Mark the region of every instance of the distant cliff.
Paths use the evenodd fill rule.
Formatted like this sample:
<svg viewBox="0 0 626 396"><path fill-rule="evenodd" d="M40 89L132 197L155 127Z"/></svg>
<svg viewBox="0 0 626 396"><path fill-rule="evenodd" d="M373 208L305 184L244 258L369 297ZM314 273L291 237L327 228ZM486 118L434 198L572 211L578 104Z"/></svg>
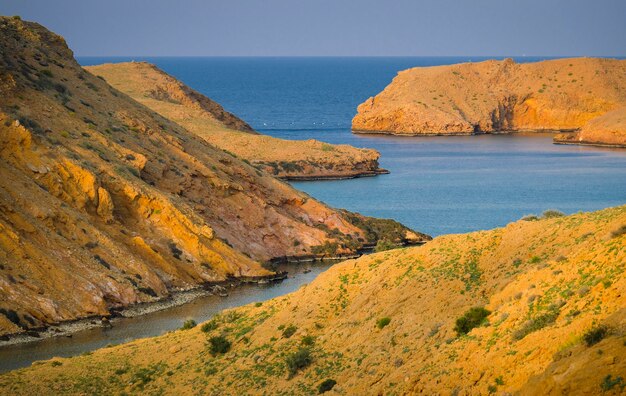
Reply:
<svg viewBox="0 0 626 396"><path fill-rule="evenodd" d="M356 148L348 145L333 145L314 140L296 141L280 139L255 133L248 124L227 112L218 104L187 86L153 65L145 62L131 62L85 67L92 73L103 78L114 87L163 116L172 120L216 146L234 154L280 178L293 179L333 179L375 175L387 172L379 167L378 160L380 155L376 150Z"/></svg>
<svg viewBox="0 0 626 396"><path fill-rule="evenodd" d="M361 104L352 124L353 130L359 133L375 132L402 135L451 135L531 130L536 131L545 130L571 132L575 134L556 137L557 142L626 146L626 129L623 121L626 102L626 60L591 58L571 58L519 64L510 59L430 67L417 67L400 72L381 93ZM589 122L614 110L615 114L598 122Z"/></svg>

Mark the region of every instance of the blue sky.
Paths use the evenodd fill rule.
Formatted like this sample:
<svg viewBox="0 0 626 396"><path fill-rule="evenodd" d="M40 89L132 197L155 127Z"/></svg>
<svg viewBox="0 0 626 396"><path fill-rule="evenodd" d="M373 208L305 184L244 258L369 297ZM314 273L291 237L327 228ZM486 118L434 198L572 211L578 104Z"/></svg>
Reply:
<svg viewBox="0 0 626 396"><path fill-rule="evenodd" d="M98 55L103 56L125 55L144 56L432 56L459 55L482 56L501 55L580 56L626 56L626 0L346 0L176 0L0 0L0 13L4 15L19 15L28 20L34 20L64 36L78 56Z"/></svg>

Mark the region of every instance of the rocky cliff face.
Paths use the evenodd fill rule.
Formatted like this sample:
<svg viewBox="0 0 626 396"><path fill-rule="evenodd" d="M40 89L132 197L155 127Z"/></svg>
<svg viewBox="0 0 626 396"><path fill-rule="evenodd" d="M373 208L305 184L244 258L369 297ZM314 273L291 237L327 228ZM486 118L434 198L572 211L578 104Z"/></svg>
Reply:
<svg viewBox="0 0 626 396"><path fill-rule="evenodd" d="M228 113L213 101L188 87L155 66L144 62L131 62L87 67L90 72L105 79L112 86L165 117L172 120L216 146L230 152L277 177L288 179L332 179L374 175L387 172L378 166L379 152L369 149L360 149L347 145L333 145L314 140L300 141L290 141L253 133L247 124Z"/></svg>
<svg viewBox="0 0 626 396"><path fill-rule="evenodd" d="M314 282L285 297L224 312L203 326L101 350L87 356L53 360L0 376L0 389L12 394L29 394L46 392L89 393L96 388L105 393L242 394L264 392L268 394L316 394L323 381L336 381L331 394L601 394L622 394L625 388L626 352L626 309L624 305L626 246L626 206L590 213L512 223L503 228L460 235L442 236L423 246L379 253L338 264L319 276ZM224 354L209 346L221 336L232 345Z"/></svg>
<svg viewBox="0 0 626 396"><path fill-rule="evenodd" d="M519 64L511 60L459 64L447 66L420 67L402 71L384 91L360 105L353 121L353 129L357 132L372 132L405 135L449 135L528 130L548 130L569 131L583 128L595 136L586 143L610 141L612 145L626 145L626 131L621 123L606 125L604 130L589 121L626 105L626 61L622 60L590 58L574 58Z"/></svg>
<svg viewBox="0 0 626 396"><path fill-rule="evenodd" d="M110 309L166 296L173 290L192 288L205 282L222 280L231 276L254 276L270 274L259 262L276 257L310 255L324 246L333 246L333 254L352 252L368 242L367 230L352 223L347 217L223 151L154 112L79 67L62 38L36 24L2 16L0 23L0 308L0 335L79 317L108 314Z"/></svg>

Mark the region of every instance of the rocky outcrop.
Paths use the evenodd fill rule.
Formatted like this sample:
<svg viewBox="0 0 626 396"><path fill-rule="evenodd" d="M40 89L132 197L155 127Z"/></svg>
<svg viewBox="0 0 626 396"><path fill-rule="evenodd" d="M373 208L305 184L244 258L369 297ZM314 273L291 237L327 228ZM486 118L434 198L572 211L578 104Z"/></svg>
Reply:
<svg viewBox="0 0 626 396"><path fill-rule="evenodd" d="M2 16L0 28L0 336L82 317L108 315L112 309L163 298L174 292L233 277L254 277L272 275L260 263L276 257L310 255L321 246L333 244L337 254L354 253L366 243L368 232L353 223L343 212L336 211L210 144L175 123L155 113L79 67L62 38L36 24Z"/></svg>
<svg viewBox="0 0 626 396"><path fill-rule="evenodd" d="M387 133L401 135L462 135L530 130L535 131L584 131L590 138L581 137L586 144L623 145L626 141L623 126L609 124L614 118L605 118L601 128L588 122L626 105L626 60L591 58L571 58L519 64L510 59L502 61L490 61L442 66L413 68L400 72L384 91L360 105L351 125L356 133ZM567 140L571 142L580 141L580 136Z"/></svg>
<svg viewBox="0 0 626 396"><path fill-rule="evenodd" d="M591 120L587 123L578 131L570 133L563 133L559 134L554 137L554 142L561 144L576 144L626 148L626 107L621 107Z"/></svg>
<svg viewBox="0 0 626 396"><path fill-rule="evenodd" d="M379 152L369 149L361 149L346 145L334 145L310 139L305 141L291 141L258 134L252 131L249 126L229 113L225 113L221 106L172 77L152 64L141 62L130 62L86 67L90 72L103 78L110 84L161 115L172 120L216 146L239 157L279 178L295 180L338 179L377 175L388 172L378 167Z"/></svg>
<svg viewBox="0 0 626 396"><path fill-rule="evenodd" d="M317 395L323 382L333 387L331 394L365 395L394 394L556 394L623 394L626 365L626 310L624 306L626 243L626 206L591 213L512 223L499 229L439 237L423 246L389 251L339 263L320 275L310 284L287 296L223 312L202 326L95 351L88 356L55 359L0 376L0 391L17 395L43 394L49 392L89 393L95 385L101 393L224 394L257 394L261 385L266 394ZM220 341L229 346L219 351L209 345ZM153 374L148 381L140 382L147 372Z"/></svg>

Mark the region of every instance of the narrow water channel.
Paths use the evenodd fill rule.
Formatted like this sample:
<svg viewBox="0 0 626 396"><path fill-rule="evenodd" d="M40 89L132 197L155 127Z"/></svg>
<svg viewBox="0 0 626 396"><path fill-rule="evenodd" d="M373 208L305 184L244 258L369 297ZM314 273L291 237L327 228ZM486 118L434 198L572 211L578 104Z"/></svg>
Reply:
<svg viewBox="0 0 626 396"><path fill-rule="evenodd" d="M289 277L282 281L266 285L246 284L230 289L227 298L214 295L201 297L186 304L131 318L116 318L111 328L93 328L74 333L72 337L52 337L31 342L0 347L0 373L15 369L28 366L35 361L49 359L53 357L66 357L73 356L109 345L132 341L136 339L160 335L166 332L180 328L186 319L193 319L199 323L207 320L217 313L225 309L244 305L254 302L263 301L295 291L302 285L311 282L321 273L337 262L319 262L303 264L281 265L277 267L277 271L289 271Z"/></svg>

